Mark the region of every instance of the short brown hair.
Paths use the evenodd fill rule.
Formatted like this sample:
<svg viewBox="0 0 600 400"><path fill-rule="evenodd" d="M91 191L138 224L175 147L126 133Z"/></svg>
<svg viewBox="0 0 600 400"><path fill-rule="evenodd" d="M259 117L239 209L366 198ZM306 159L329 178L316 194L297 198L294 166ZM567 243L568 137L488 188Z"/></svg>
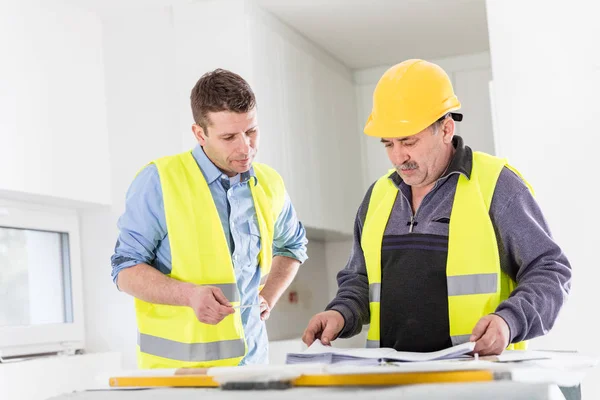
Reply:
<svg viewBox="0 0 600 400"><path fill-rule="evenodd" d="M204 74L198 81L192 90L190 98L193 117L196 124L200 125L203 129L205 134L207 134L207 128L211 123L208 118L208 112L230 111L238 113L244 113L253 109L256 104L255 96L249 84L239 75L227 70L221 69L218 69Z"/></svg>

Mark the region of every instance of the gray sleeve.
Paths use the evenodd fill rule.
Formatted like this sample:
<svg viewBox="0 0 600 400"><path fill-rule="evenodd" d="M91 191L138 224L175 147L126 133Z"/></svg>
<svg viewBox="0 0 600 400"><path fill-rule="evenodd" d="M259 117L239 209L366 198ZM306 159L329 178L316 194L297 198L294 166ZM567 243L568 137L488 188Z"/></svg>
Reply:
<svg viewBox="0 0 600 400"><path fill-rule="evenodd" d="M490 214L498 240L502 269L518 284L510 297L498 306L495 313L503 318L509 326L511 343L534 338L548 333L554 324L560 310L567 299L571 285L571 267L565 255L552 237L550 231L538 204L520 177L506 167L501 173L498 180L490 209Z"/></svg>
<svg viewBox="0 0 600 400"><path fill-rule="evenodd" d="M361 239L362 227L365 219L373 185L369 189L359 209L355 220L354 229L354 239L352 251L349 259L345 267L337 274L338 290L336 297L332 300L326 308L326 310L335 310L341 313L345 320L345 324L339 336L342 338L348 338L360 333L364 324L368 324L370 319L369 302L369 285L366 268L365 260L361 245Z"/></svg>

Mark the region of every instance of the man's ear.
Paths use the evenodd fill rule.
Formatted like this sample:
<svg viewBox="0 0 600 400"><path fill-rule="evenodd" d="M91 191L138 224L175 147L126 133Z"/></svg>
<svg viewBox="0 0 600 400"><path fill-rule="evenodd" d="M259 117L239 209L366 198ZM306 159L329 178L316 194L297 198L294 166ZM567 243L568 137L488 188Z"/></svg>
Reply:
<svg viewBox="0 0 600 400"><path fill-rule="evenodd" d="M448 144L451 143L455 132L455 121L451 118L446 118L443 123L441 128L442 132L443 138L444 143Z"/></svg>
<svg viewBox="0 0 600 400"><path fill-rule="evenodd" d="M204 132L204 130L201 126L197 124L193 124L192 126L192 130L196 139L200 145L200 146L204 146L206 142L206 132Z"/></svg>

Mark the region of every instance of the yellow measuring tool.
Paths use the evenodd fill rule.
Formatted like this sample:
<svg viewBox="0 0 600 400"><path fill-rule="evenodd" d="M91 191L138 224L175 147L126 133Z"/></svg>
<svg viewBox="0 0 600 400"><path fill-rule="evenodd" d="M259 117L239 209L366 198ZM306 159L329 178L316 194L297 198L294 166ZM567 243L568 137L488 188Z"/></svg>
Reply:
<svg viewBox="0 0 600 400"><path fill-rule="evenodd" d="M111 377L108 384L112 387L219 387L219 384L213 380L211 376L203 375L173 375L169 376L133 376Z"/></svg>
<svg viewBox="0 0 600 400"><path fill-rule="evenodd" d="M348 374L303 375L293 381L293 386L386 386L433 383L466 382L491 381L495 379L492 371L482 370L465 370L463 371L416 372L388 373Z"/></svg>
<svg viewBox="0 0 600 400"><path fill-rule="evenodd" d="M389 386L415 384L460 382L477 382L494 380L494 372L486 370L462 370L460 371L417 372L383 373L353 374L332 374L304 375L292 380L292 386L300 387L337 386ZM204 375L173 375L171 376L127 376L110 378L109 383L111 387L219 387L218 383L210 376Z"/></svg>

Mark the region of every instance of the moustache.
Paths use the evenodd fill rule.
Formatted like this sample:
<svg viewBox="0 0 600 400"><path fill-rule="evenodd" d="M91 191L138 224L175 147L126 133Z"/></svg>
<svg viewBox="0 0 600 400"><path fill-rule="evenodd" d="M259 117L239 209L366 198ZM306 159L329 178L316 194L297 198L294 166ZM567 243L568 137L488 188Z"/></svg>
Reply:
<svg viewBox="0 0 600 400"><path fill-rule="evenodd" d="M409 162L398 165L394 165L397 170L400 171L413 170L418 168L418 164L414 162Z"/></svg>

